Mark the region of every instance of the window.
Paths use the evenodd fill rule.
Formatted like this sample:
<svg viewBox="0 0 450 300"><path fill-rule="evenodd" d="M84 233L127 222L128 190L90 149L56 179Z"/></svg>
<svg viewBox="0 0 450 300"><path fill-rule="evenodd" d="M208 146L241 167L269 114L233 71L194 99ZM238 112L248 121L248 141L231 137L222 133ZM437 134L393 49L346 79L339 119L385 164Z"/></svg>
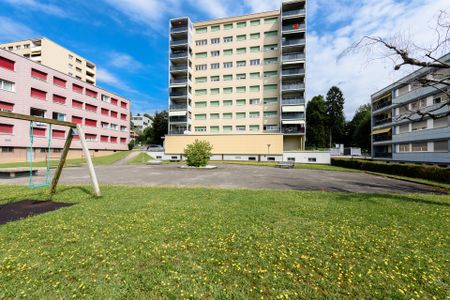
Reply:
<svg viewBox="0 0 450 300"><path fill-rule="evenodd" d="M196 58L206 58L207 56L207 52L199 52L201 53L196 53Z"/></svg>
<svg viewBox="0 0 450 300"><path fill-rule="evenodd" d="M4 124L0 123L0 134L12 134L13 132L14 125L8 124Z"/></svg>
<svg viewBox="0 0 450 300"><path fill-rule="evenodd" d="M200 108L208 107L207 106L207 102L203 101L201 102L195 102L195 107Z"/></svg>
<svg viewBox="0 0 450 300"><path fill-rule="evenodd" d="M228 30L233 29L233 24L231 23L229 24L225 24L223 25L224 29L224 30Z"/></svg>
<svg viewBox="0 0 450 300"><path fill-rule="evenodd" d="M86 118L85 120L85 124L86 126L95 127L97 126L97 121L95 120Z"/></svg>
<svg viewBox="0 0 450 300"><path fill-rule="evenodd" d="M244 125L239 125L237 126L236 127L236 131L245 131L246 130L246 126Z"/></svg>
<svg viewBox="0 0 450 300"><path fill-rule="evenodd" d="M274 44L270 45L265 45L264 47L264 51L274 51L278 49L278 45L277 44Z"/></svg>
<svg viewBox="0 0 450 300"><path fill-rule="evenodd" d="M266 91L273 90L277 90L277 85L275 84L272 84L268 85L264 85L264 90Z"/></svg>
<svg viewBox="0 0 450 300"><path fill-rule="evenodd" d="M81 117L76 116L72 116L72 122L78 124L82 124L83 122L83 118Z"/></svg>
<svg viewBox="0 0 450 300"><path fill-rule="evenodd" d="M210 126L210 132L213 133L218 133L219 131L219 126Z"/></svg>
<svg viewBox="0 0 450 300"><path fill-rule="evenodd" d="M202 64L200 65L196 65L196 69L197 71L202 70L207 70L207 65L206 64Z"/></svg>
<svg viewBox="0 0 450 300"><path fill-rule="evenodd" d="M0 89L12 92L16 91L15 90L15 83L8 81L0 79Z"/></svg>
<svg viewBox="0 0 450 300"><path fill-rule="evenodd" d="M12 112L14 107L14 104L6 102L0 101L0 111Z"/></svg>
<svg viewBox="0 0 450 300"><path fill-rule="evenodd" d="M61 104L65 104L66 102L66 97L61 96L57 95L54 94L53 97L53 102Z"/></svg>
<svg viewBox="0 0 450 300"><path fill-rule="evenodd" d="M211 32L215 32L220 31L220 25L213 25L215 26L211 26Z"/></svg>
<svg viewBox="0 0 450 300"><path fill-rule="evenodd" d="M259 39L260 37L260 33L254 33L250 34L250 39Z"/></svg>
<svg viewBox="0 0 450 300"><path fill-rule="evenodd" d="M256 132L260 131L260 126L258 125L250 125L249 128L250 131Z"/></svg>
<svg viewBox="0 0 450 300"><path fill-rule="evenodd" d="M83 62L81 60L77 58L76 60L76 64L77 63L81 64Z"/></svg>
<svg viewBox="0 0 450 300"><path fill-rule="evenodd" d="M278 22L278 18L276 17L273 17L269 18L265 18L264 20L264 24L274 24Z"/></svg>
<svg viewBox="0 0 450 300"><path fill-rule="evenodd" d="M223 100L223 106L232 106L233 102L232 100Z"/></svg>
<svg viewBox="0 0 450 300"><path fill-rule="evenodd" d="M251 26L257 26L261 24L259 23L261 23L259 19L255 20L251 20L250 23Z"/></svg>
<svg viewBox="0 0 450 300"><path fill-rule="evenodd" d="M440 104L442 101L442 97L437 97L433 99L433 104Z"/></svg>
<svg viewBox="0 0 450 300"><path fill-rule="evenodd" d="M210 119L213 120L219 119L220 118L220 114L218 113L211 113L210 115Z"/></svg>
<svg viewBox="0 0 450 300"><path fill-rule="evenodd" d="M232 68L233 67L233 63L231 62L225 62L224 64L224 68Z"/></svg>
<svg viewBox="0 0 450 300"><path fill-rule="evenodd" d="M266 58L265 57L264 62L266 65L271 64L277 64L278 60L276 57L274 58Z"/></svg>
<svg viewBox="0 0 450 300"><path fill-rule="evenodd" d="M245 54L246 52L246 48L240 48L236 49L236 54Z"/></svg>
<svg viewBox="0 0 450 300"><path fill-rule="evenodd" d="M264 33L265 37L274 37L278 36L278 31L268 31Z"/></svg>
<svg viewBox="0 0 450 300"><path fill-rule="evenodd" d="M246 65L246 61L237 61L237 67L245 67Z"/></svg>
<svg viewBox="0 0 450 300"><path fill-rule="evenodd" d="M405 133L409 132L409 124L406 124L398 126L398 130L399 134Z"/></svg>
<svg viewBox="0 0 450 300"><path fill-rule="evenodd" d="M264 102L265 105L271 104L275 104L278 103L278 99L276 98L264 98L263 102Z"/></svg>
<svg viewBox="0 0 450 300"><path fill-rule="evenodd" d="M113 98L111 98L111 104L116 105L117 107L118 103L118 100ZM122 104L125 102L120 103Z"/></svg>
<svg viewBox="0 0 450 300"><path fill-rule="evenodd" d="M250 92L259 92L260 90L260 86L258 85L254 86L250 86Z"/></svg>
<svg viewBox="0 0 450 300"><path fill-rule="evenodd" d="M244 73L242 74L237 74L236 76L236 80L245 80L246 78L246 74Z"/></svg>
<svg viewBox="0 0 450 300"><path fill-rule="evenodd" d="M449 123L448 122L448 117L444 117L442 118L436 119L432 122L434 122L433 127L434 128L443 128L448 127Z"/></svg>
<svg viewBox="0 0 450 300"><path fill-rule="evenodd" d="M220 51L211 51L211 56L214 57L220 56Z"/></svg>
<svg viewBox="0 0 450 300"><path fill-rule="evenodd" d="M229 81L233 80L233 75L224 75L223 78L224 81Z"/></svg>
<svg viewBox="0 0 450 300"><path fill-rule="evenodd" d="M232 113L223 113L223 119L232 119Z"/></svg>
<svg viewBox="0 0 450 300"><path fill-rule="evenodd" d="M1 147L1 152L4 153L12 153L14 152L14 148L12 147ZM1 127L3 125L1 124L0 124Z"/></svg>
<svg viewBox="0 0 450 300"><path fill-rule="evenodd" d="M95 112L97 112L97 106L89 104L86 103L85 106L85 110Z"/></svg>
<svg viewBox="0 0 450 300"><path fill-rule="evenodd" d="M108 103L110 102L110 97L106 95L103 95L102 93L101 97L101 101Z"/></svg>
<svg viewBox="0 0 450 300"><path fill-rule="evenodd" d="M195 128L195 132L206 132L206 127L204 126L196 126Z"/></svg>
<svg viewBox="0 0 450 300"><path fill-rule="evenodd" d="M207 94L207 90L205 89L197 89L199 90L195 90L195 94L198 95L205 95Z"/></svg>
<svg viewBox="0 0 450 300"><path fill-rule="evenodd" d="M311 158L310 156L308 159L308 162L312 162L313 163L317 162L317 159L314 157Z"/></svg>
<svg viewBox="0 0 450 300"><path fill-rule="evenodd" d="M33 78L45 81L47 80L47 73L34 69L31 70L31 75Z"/></svg>
<svg viewBox="0 0 450 300"><path fill-rule="evenodd" d="M223 54L227 56L230 55L234 54L233 53L233 50L231 49L227 49L223 51Z"/></svg>
<svg viewBox="0 0 450 300"><path fill-rule="evenodd" d="M250 99L249 102L250 105L259 105L260 103L260 99Z"/></svg>
<svg viewBox="0 0 450 300"><path fill-rule="evenodd" d="M232 130L232 126L223 126L222 128L224 132L231 132Z"/></svg>
<svg viewBox="0 0 450 300"><path fill-rule="evenodd" d="M267 118L273 118L277 116L277 111L265 111L264 113L264 117Z"/></svg>
<svg viewBox="0 0 450 300"><path fill-rule="evenodd" d="M422 120L424 121L414 122L412 124L412 131L418 131L427 129L427 120Z"/></svg>
<svg viewBox="0 0 450 300"><path fill-rule="evenodd" d="M79 93L83 93L84 88L81 86L74 84L72 86L72 90L75 92Z"/></svg>
<svg viewBox="0 0 450 300"><path fill-rule="evenodd" d="M66 88L66 82L67 84L66 80L56 77L53 77L53 81L54 85L61 87Z"/></svg>
<svg viewBox="0 0 450 300"><path fill-rule="evenodd" d="M207 82L207 77L196 77L195 80L196 83L202 83Z"/></svg>
<svg viewBox="0 0 450 300"><path fill-rule="evenodd" d="M412 146L412 152L424 152L428 151L428 145L425 141L425 143L413 143Z"/></svg>
<svg viewBox="0 0 450 300"><path fill-rule="evenodd" d="M250 112L249 115L250 118L259 118L260 116L260 112Z"/></svg>
<svg viewBox="0 0 450 300"><path fill-rule="evenodd" d="M237 93L245 93L246 91L246 87L244 86L240 86L242 87L237 87L236 90Z"/></svg>
<svg viewBox="0 0 450 300"><path fill-rule="evenodd" d="M15 69L15 62L6 58L0 56L0 68L2 68L12 71L16 70Z"/></svg>
<svg viewBox="0 0 450 300"><path fill-rule="evenodd" d="M202 34L203 33L207 33L207 27L202 27L200 28L196 28L196 33Z"/></svg>
<svg viewBox="0 0 450 300"><path fill-rule="evenodd" d="M97 92L86 88L85 90L85 94L90 97L95 98L97 98L97 94L99 94Z"/></svg>
<svg viewBox="0 0 450 300"><path fill-rule="evenodd" d="M215 82L220 81L220 76L211 76L211 79L210 77L211 82Z"/></svg>
<svg viewBox="0 0 450 300"><path fill-rule="evenodd" d="M201 40L196 41L196 46L208 45L207 44L207 40L205 39Z"/></svg>
<svg viewBox="0 0 450 300"><path fill-rule="evenodd" d="M32 88L31 89L31 97L34 98L42 100L46 100L46 95L48 94L44 91Z"/></svg>
<svg viewBox="0 0 450 300"><path fill-rule="evenodd" d="M266 78L275 77L279 74L278 73L277 71L267 71L265 72L264 73L264 77Z"/></svg>
<svg viewBox="0 0 450 300"><path fill-rule="evenodd" d="M214 89L210 89L210 94L212 95L216 95L220 93L220 89L218 88L212 88Z"/></svg>
<svg viewBox="0 0 450 300"><path fill-rule="evenodd" d="M24 47L24 49L29 49L30 48L30 44L25 44Z"/></svg>
<svg viewBox="0 0 450 300"><path fill-rule="evenodd" d="M233 37L231 36L227 36L229 37L224 37L224 43L229 43L233 41Z"/></svg>
<svg viewBox="0 0 450 300"><path fill-rule="evenodd" d="M449 141L445 140L443 141L438 141L434 142L434 152L449 152Z"/></svg>
<svg viewBox="0 0 450 300"><path fill-rule="evenodd" d="M260 73L258 72L252 72L254 73L250 73L250 78L253 79L259 79L260 77Z"/></svg>
<svg viewBox="0 0 450 300"><path fill-rule="evenodd" d="M247 26L247 22L243 21L245 22L238 22L237 24L237 28L245 28Z"/></svg>
<svg viewBox="0 0 450 300"><path fill-rule="evenodd" d="M410 149L410 144L400 144L399 147L399 152L408 152L412 151Z"/></svg>
<svg viewBox="0 0 450 300"><path fill-rule="evenodd" d="M220 68L220 64L218 63L214 63L212 64L211 65L211 69L219 69Z"/></svg>
<svg viewBox="0 0 450 300"><path fill-rule="evenodd" d="M244 99L240 99L236 100L236 105L239 106L244 106L246 104L246 100Z"/></svg>
<svg viewBox="0 0 450 300"><path fill-rule="evenodd" d="M231 87L226 87L228 88L223 88L224 95L225 94L231 94L233 92L233 88Z"/></svg>
<svg viewBox="0 0 450 300"><path fill-rule="evenodd" d="M243 35L237 35L237 41L245 41L247 38L245 34Z"/></svg>
<svg viewBox="0 0 450 300"><path fill-rule="evenodd" d="M260 59L254 59L250 60L250 65L254 65L252 66L256 65L260 65Z"/></svg>
<svg viewBox="0 0 450 300"><path fill-rule="evenodd" d="M206 120L206 114L195 114L195 119L198 120Z"/></svg>
<svg viewBox="0 0 450 300"><path fill-rule="evenodd" d="M239 119L245 118L246 117L246 113L244 112L237 112L236 114L236 118Z"/></svg>

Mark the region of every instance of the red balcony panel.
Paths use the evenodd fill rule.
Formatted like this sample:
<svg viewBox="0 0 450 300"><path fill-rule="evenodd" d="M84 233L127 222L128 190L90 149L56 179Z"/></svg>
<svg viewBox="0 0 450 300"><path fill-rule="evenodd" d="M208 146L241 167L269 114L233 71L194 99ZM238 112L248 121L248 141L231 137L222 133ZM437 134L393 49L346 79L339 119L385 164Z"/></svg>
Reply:
<svg viewBox="0 0 450 300"><path fill-rule="evenodd" d="M116 118L118 117L118 113L114 111L111 111L111 117Z"/></svg>
<svg viewBox="0 0 450 300"><path fill-rule="evenodd" d="M61 87L66 88L67 82L66 80L56 77L53 77L53 81L54 85L59 86Z"/></svg>
<svg viewBox="0 0 450 300"><path fill-rule="evenodd" d="M95 127L97 126L97 122L96 120L88 119L86 117L85 122L85 124L86 126Z"/></svg>
<svg viewBox="0 0 450 300"><path fill-rule="evenodd" d="M92 134L86 133L85 135L85 139L88 140L95 140L97 139L97 135L96 134Z"/></svg>
<svg viewBox="0 0 450 300"><path fill-rule="evenodd" d="M37 136L42 137L46 136L46 129L44 128L33 128L33 136Z"/></svg>
<svg viewBox="0 0 450 300"><path fill-rule="evenodd" d="M48 94L44 91L33 88L31 88L31 97L42 100L46 100L46 96Z"/></svg>
<svg viewBox="0 0 450 300"><path fill-rule="evenodd" d="M121 107L126 109L127 107L127 103L122 101L121 103Z"/></svg>
<svg viewBox="0 0 450 300"><path fill-rule="evenodd" d="M52 137L55 138L60 138L64 139L65 137L65 131L63 130L53 130L52 133Z"/></svg>
<svg viewBox="0 0 450 300"><path fill-rule="evenodd" d="M97 112L97 106L89 104L86 103L85 106L85 110L90 111Z"/></svg>
<svg viewBox="0 0 450 300"><path fill-rule="evenodd" d="M117 137L110 137L111 144L112 143L117 143Z"/></svg>
<svg viewBox="0 0 450 300"><path fill-rule="evenodd" d="M72 107L82 109L83 107L83 102L75 100L72 100Z"/></svg>
<svg viewBox="0 0 450 300"><path fill-rule="evenodd" d="M83 122L83 118L81 117L76 116L72 116L72 122L78 124L82 124Z"/></svg>
<svg viewBox="0 0 450 300"><path fill-rule="evenodd" d="M111 98L111 104L116 105L117 107L118 103L118 100L114 98Z"/></svg>
<svg viewBox="0 0 450 300"><path fill-rule="evenodd" d="M79 93L83 93L84 88L82 86L75 84L72 85L72 90L75 92Z"/></svg>
<svg viewBox="0 0 450 300"><path fill-rule="evenodd" d="M85 93L86 95L94 98L97 98L97 95L98 93L92 90L86 88Z"/></svg>
<svg viewBox="0 0 450 300"><path fill-rule="evenodd" d="M3 68L13 71L15 70L15 62L6 58L0 56L0 67Z"/></svg>
<svg viewBox="0 0 450 300"><path fill-rule="evenodd" d="M109 110L104 108L101 109L101 114L107 116L109 116Z"/></svg>
<svg viewBox="0 0 450 300"><path fill-rule="evenodd" d="M13 111L14 105L14 104L6 102L0 101L0 111L11 111L9 112Z"/></svg>
<svg viewBox="0 0 450 300"><path fill-rule="evenodd" d="M80 139L81 138L77 135L74 135L73 138L74 141L79 141Z"/></svg>
<svg viewBox="0 0 450 300"><path fill-rule="evenodd" d="M4 124L0 123L0 134L11 134L13 133L14 125L8 124Z"/></svg>
<svg viewBox="0 0 450 300"><path fill-rule="evenodd" d="M127 139L125 138L120 138L120 143L126 143Z"/></svg>
<svg viewBox="0 0 450 300"><path fill-rule="evenodd" d="M53 102L61 104L65 104L66 102L66 97L61 96L57 95L54 94L53 97Z"/></svg>
<svg viewBox="0 0 450 300"><path fill-rule="evenodd" d="M103 136L102 134L101 138L101 142L109 142L109 137L107 136Z"/></svg>
<svg viewBox="0 0 450 300"><path fill-rule="evenodd" d="M121 114L121 118L122 120L126 120L127 118L127 114Z"/></svg>
<svg viewBox="0 0 450 300"><path fill-rule="evenodd" d="M47 73L40 71L36 69L32 69L31 72L31 76L34 78L41 80L47 81Z"/></svg>

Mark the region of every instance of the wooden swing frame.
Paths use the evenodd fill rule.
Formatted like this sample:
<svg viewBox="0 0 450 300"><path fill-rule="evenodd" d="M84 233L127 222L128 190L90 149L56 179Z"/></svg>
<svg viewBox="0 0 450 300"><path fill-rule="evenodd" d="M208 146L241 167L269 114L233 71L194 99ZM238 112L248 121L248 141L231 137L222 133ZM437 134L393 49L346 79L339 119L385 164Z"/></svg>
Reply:
<svg viewBox="0 0 450 300"><path fill-rule="evenodd" d="M67 127L69 128L69 132L62 152L58 166L52 180L51 189L51 193L54 194L56 190L62 171L68 155L73 138L74 134L74 130L76 130L80 139L82 149L88 166L91 179L95 194L97 197L101 197L101 194L96 173L94 167L85 138L84 133L80 125L70 122L51 119L35 116L21 114L9 112L0 111L0 117L12 119L23 120L33 122L37 122L60 126Z"/></svg>

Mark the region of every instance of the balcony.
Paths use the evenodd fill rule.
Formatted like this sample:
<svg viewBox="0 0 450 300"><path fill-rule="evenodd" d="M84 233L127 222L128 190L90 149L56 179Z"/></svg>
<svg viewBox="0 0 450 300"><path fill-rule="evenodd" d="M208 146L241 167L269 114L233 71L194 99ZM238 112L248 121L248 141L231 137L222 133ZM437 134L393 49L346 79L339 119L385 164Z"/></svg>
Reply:
<svg viewBox="0 0 450 300"><path fill-rule="evenodd" d="M281 119L286 120L305 119L304 118L304 113L282 113Z"/></svg>
<svg viewBox="0 0 450 300"><path fill-rule="evenodd" d="M303 98L283 98L282 101L282 105L304 105L305 103L305 99Z"/></svg>
<svg viewBox="0 0 450 300"><path fill-rule="evenodd" d="M177 97L183 97L183 98L188 96L188 93L186 92L171 92L170 95L170 97L174 98Z"/></svg>
<svg viewBox="0 0 450 300"><path fill-rule="evenodd" d="M383 134L373 135L373 142L380 142L391 141L392 139L392 134L390 133L385 133L387 134Z"/></svg>
<svg viewBox="0 0 450 300"><path fill-rule="evenodd" d="M282 45L285 46L303 45L305 45L305 39L287 39L283 41L282 40Z"/></svg>
<svg viewBox="0 0 450 300"><path fill-rule="evenodd" d="M171 59L176 58L183 58L188 56L188 52L180 52L176 53L171 53L170 57Z"/></svg>
<svg viewBox="0 0 450 300"><path fill-rule="evenodd" d="M188 70L188 66L186 65L172 65L170 68L171 71L186 71Z"/></svg>
<svg viewBox="0 0 450 300"><path fill-rule="evenodd" d="M183 26L181 27L173 27L171 28L171 32L174 33L184 32L188 30L188 27L187 26Z"/></svg>
<svg viewBox="0 0 450 300"><path fill-rule="evenodd" d="M302 15L305 14L305 9L296 9L294 10L287 10L282 12L282 16L285 17L298 15Z"/></svg>
<svg viewBox="0 0 450 300"><path fill-rule="evenodd" d="M187 123L187 117L172 117L169 119L171 124L178 123Z"/></svg>
<svg viewBox="0 0 450 300"><path fill-rule="evenodd" d="M278 126L274 126L274 127L265 128L263 131L266 133L279 133L280 131Z"/></svg>
<svg viewBox="0 0 450 300"><path fill-rule="evenodd" d="M305 133L305 129L304 126L298 125L291 125L287 126L283 126L282 129L282 133L287 134L303 134Z"/></svg>
<svg viewBox="0 0 450 300"><path fill-rule="evenodd" d="M169 133L169 134L176 135L180 135L185 134L183 133L187 130L185 128L183 129L170 130Z"/></svg>
<svg viewBox="0 0 450 300"><path fill-rule="evenodd" d="M175 104L174 105L170 105L170 111L185 111L189 108L188 107L187 105L177 104L179 105Z"/></svg>
<svg viewBox="0 0 450 300"><path fill-rule="evenodd" d="M290 54L285 54L282 56L282 60L284 61L297 60L301 60L305 59L305 54L303 53L288 53Z"/></svg>
<svg viewBox="0 0 450 300"><path fill-rule="evenodd" d="M303 69L285 69L281 71L283 76L300 75L304 75L305 74L305 70Z"/></svg>
<svg viewBox="0 0 450 300"><path fill-rule="evenodd" d="M375 152L373 155L374 158L392 158L392 153L386 152Z"/></svg>
<svg viewBox="0 0 450 300"><path fill-rule="evenodd" d="M390 117L382 119L374 120L374 126L378 126L386 124L392 123L392 118Z"/></svg>
<svg viewBox="0 0 450 300"><path fill-rule="evenodd" d="M287 84L282 84L282 91L294 90L298 90L305 89L305 85L302 83L291 83Z"/></svg>
<svg viewBox="0 0 450 300"><path fill-rule="evenodd" d="M386 107L388 107L392 105L392 101L388 100L390 101L381 101L377 102L372 105L373 111L376 111Z"/></svg>
<svg viewBox="0 0 450 300"><path fill-rule="evenodd" d="M171 85L184 85L188 83L188 79L186 78L182 78L178 79L171 79L170 82Z"/></svg>
<svg viewBox="0 0 450 300"><path fill-rule="evenodd" d="M180 40L171 40L170 45L174 46L187 44L188 42L188 40L187 39L184 39Z"/></svg>
<svg viewBox="0 0 450 300"><path fill-rule="evenodd" d="M300 30L304 31L306 29L306 25L304 24L293 24L289 25L284 25L282 28L282 30L283 32L288 31L296 31Z"/></svg>

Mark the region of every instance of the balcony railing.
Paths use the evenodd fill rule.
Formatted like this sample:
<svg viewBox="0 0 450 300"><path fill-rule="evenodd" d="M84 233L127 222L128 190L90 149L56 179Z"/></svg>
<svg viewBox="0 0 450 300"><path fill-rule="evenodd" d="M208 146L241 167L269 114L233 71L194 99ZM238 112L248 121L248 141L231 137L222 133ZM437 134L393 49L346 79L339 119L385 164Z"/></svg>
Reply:
<svg viewBox="0 0 450 300"><path fill-rule="evenodd" d="M186 129L180 129L178 130L171 130L170 129L169 134L184 134L184 133Z"/></svg>
<svg viewBox="0 0 450 300"><path fill-rule="evenodd" d="M283 47L284 46L295 45L304 45L305 43L305 39L287 39L282 42Z"/></svg>
<svg viewBox="0 0 450 300"><path fill-rule="evenodd" d="M392 105L392 101L384 101L382 102L378 102L374 104L373 105L373 111L376 111L381 109Z"/></svg>
<svg viewBox="0 0 450 300"><path fill-rule="evenodd" d="M296 9L298 10L293 10L283 11L283 16L290 16L303 14L305 13L305 9Z"/></svg>
<svg viewBox="0 0 450 300"><path fill-rule="evenodd" d="M173 40L169 43L172 45L180 45L187 44L188 42L188 40L186 39L182 39L184 40Z"/></svg>
<svg viewBox="0 0 450 300"><path fill-rule="evenodd" d="M296 126L290 126L288 127L282 127L282 133L288 134L292 134L305 133L305 129L304 127Z"/></svg>
<svg viewBox="0 0 450 300"><path fill-rule="evenodd" d="M283 113L282 115L282 119L286 120L293 119L304 119L304 113Z"/></svg>
<svg viewBox="0 0 450 300"><path fill-rule="evenodd" d="M303 98L283 98L282 101L282 105L300 105L305 104L305 99Z"/></svg>
<svg viewBox="0 0 450 300"><path fill-rule="evenodd" d="M170 58L177 58L186 57L188 56L188 52L181 52L177 53L172 53L170 56Z"/></svg>
<svg viewBox="0 0 450 300"><path fill-rule="evenodd" d="M283 70L282 71L282 75L300 75L305 74L305 70L303 69L285 69Z"/></svg>
<svg viewBox="0 0 450 300"><path fill-rule="evenodd" d="M390 123L392 122L392 118L390 117L388 118L387 118L379 120L374 120L374 125L377 126L385 124Z"/></svg>
<svg viewBox="0 0 450 300"><path fill-rule="evenodd" d="M282 28L283 31L302 30L305 30L306 29L306 25L304 24L293 24L291 25L284 25Z"/></svg>
<svg viewBox="0 0 450 300"><path fill-rule="evenodd" d="M186 26L182 27L173 27L171 28L171 32L180 32L187 31L188 29L188 27Z"/></svg>
<svg viewBox="0 0 450 300"><path fill-rule="evenodd" d="M282 57L282 59L286 61L291 60L296 60L303 59L305 58L305 54L303 53L291 53L289 54L284 54Z"/></svg>
<svg viewBox="0 0 450 300"><path fill-rule="evenodd" d="M391 141L392 139L392 134L380 134L378 135L373 135L373 141L376 142Z"/></svg>
<svg viewBox="0 0 450 300"><path fill-rule="evenodd" d="M280 131L278 127L274 127L276 128L270 128L264 129L264 132L269 133L278 133Z"/></svg>
<svg viewBox="0 0 450 300"><path fill-rule="evenodd" d="M171 66L170 69L172 71L180 71L187 70L188 68L188 66L186 65L182 65L180 66Z"/></svg>
<svg viewBox="0 0 450 300"><path fill-rule="evenodd" d="M170 123L186 123L187 121L187 117L171 117L170 119Z"/></svg>
<svg viewBox="0 0 450 300"><path fill-rule="evenodd" d="M187 110L188 106L186 105L171 105L170 107L170 111L183 111Z"/></svg>
<svg viewBox="0 0 450 300"><path fill-rule="evenodd" d="M282 90L284 91L289 90L293 90L304 89L305 87L306 86L302 83L297 83L299 84L283 84L282 86Z"/></svg>
<svg viewBox="0 0 450 300"><path fill-rule="evenodd" d="M171 79L170 82L172 84L187 84L188 80L187 78L183 78L181 79Z"/></svg>
<svg viewBox="0 0 450 300"><path fill-rule="evenodd" d="M171 92L170 95L170 97L186 97L189 95L185 92Z"/></svg>

